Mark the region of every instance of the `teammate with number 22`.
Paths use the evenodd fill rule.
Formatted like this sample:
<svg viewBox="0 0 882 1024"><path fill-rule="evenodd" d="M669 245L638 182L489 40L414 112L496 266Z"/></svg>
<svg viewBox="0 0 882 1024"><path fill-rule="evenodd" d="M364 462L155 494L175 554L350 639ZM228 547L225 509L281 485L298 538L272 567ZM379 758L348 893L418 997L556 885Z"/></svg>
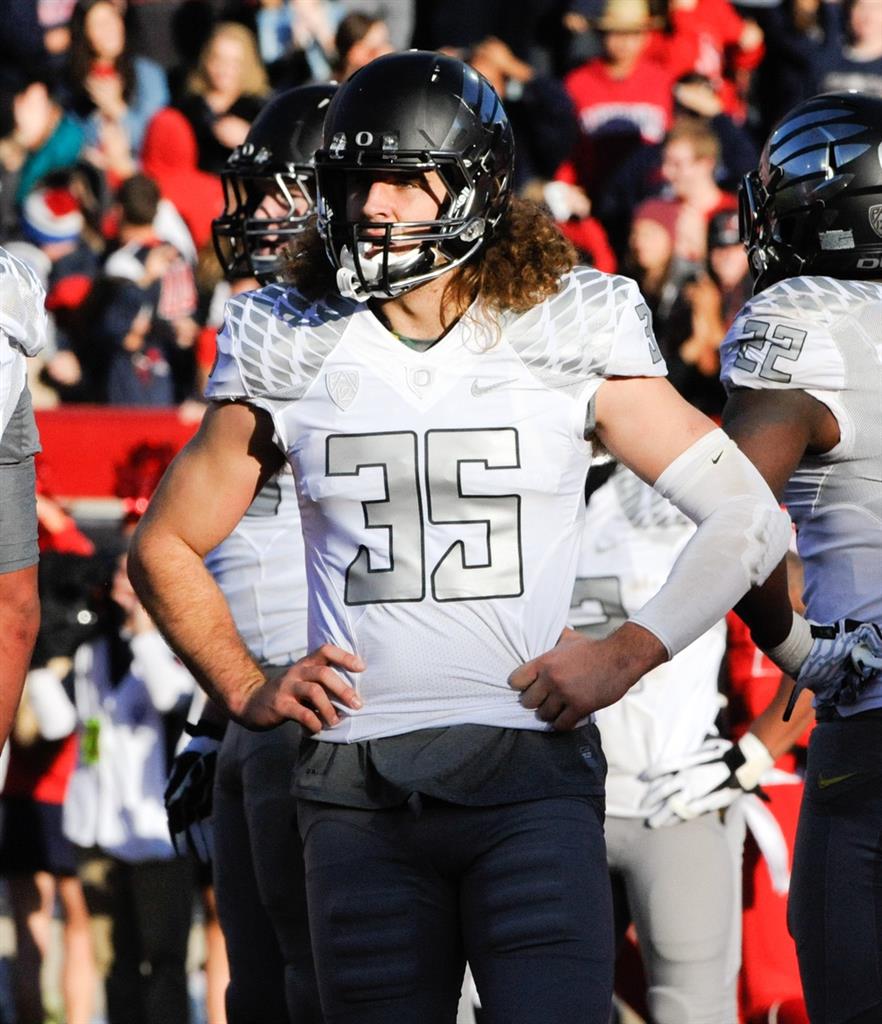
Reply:
<svg viewBox="0 0 882 1024"><path fill-rule="evenodd" d="M723 421L791 512L798 528L798 547L805 569L807 615L816 622L838 624L818 630L796 616L785 641L769 646L767 642L781 606L774 589L783 583L777 571L739 607L755 638L783 670L814 691L817 723L809 742L806 782L796 841L788 910L789 929L795 938L806 1004L812 1024L877 1024L882 1018L882 844L882 351L882 98L853 91L816 96L791 110L768 137L758 170L746 176L741 193L742 233L756 278L756 294L736 319L721 349L722 377L730 393ZM826 633L828 646L854 650L848 671L836 670L835 658L824 672L806 652Z"/></svg>
<svg viewBox="0 0 882 1024"><path fill-rule="evenodd" d="M574 266L572 252L542 211L511 196L512 132L497 95L476 71L450 57L414 50L377 59L340 86L325 117L323 145L317 152L318 230L291 262L291 285L272 285L229 301L208 392L213 401L198 434L171 466L136 534L129 567L143 600L185 662L234 719L257 730L294 718L314 735L303 745L295 783L306 867L309 913L323 1015L332 1024L439 1024L454 1021L464 962L471 966L488 1022L606 1023L611 996L613 949L609 886L602 833L604 762L591 712L617 700L637 679L691 642L772 571L787 550L791 523L756 470L722 431L681 399L666 381L647 310L633 281ZM697 522L698 528L660 593L610 636L597 642L565 631L584 513L583 485L594 445L603 445ZM238 638L224 600L202 565L202 556L232 530L256 492L286 457L293 466L301 510L309 591L309 654L278 679L267 679Z"/></svg>

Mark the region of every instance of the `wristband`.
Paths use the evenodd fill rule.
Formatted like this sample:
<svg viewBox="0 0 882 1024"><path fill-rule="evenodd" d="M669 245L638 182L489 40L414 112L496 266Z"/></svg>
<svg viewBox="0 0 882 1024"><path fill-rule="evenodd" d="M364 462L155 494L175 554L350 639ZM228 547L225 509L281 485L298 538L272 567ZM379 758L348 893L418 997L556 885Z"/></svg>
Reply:
<svg viewBox="0 0 882 1024"><path fill-rule="evenodd" d="M205 737L219 742L223 740L226 728L226 722L221 724L209 721L201 718L198 722L194 723L187 722L184 727L184 732L194 738L201 737Z"/></svg>
<svg viewBox="0 0 882 1024"><path fill-rule="evenodd" d="M790 631L784 641L764 652L783 672L795 679L811 650L813 643L813 637L810 623L801 616L794 612Z"/></svg>
<svg viewBox="0 0 882 1024"><path fill-rule="evenodd" d="M744 759L743 764L734 771L735 776L740 786L747 792L755 789L765 771L773 765L774 761L767 747L756 735L747 731L740 739L736 745L742 754Z"/></svg>

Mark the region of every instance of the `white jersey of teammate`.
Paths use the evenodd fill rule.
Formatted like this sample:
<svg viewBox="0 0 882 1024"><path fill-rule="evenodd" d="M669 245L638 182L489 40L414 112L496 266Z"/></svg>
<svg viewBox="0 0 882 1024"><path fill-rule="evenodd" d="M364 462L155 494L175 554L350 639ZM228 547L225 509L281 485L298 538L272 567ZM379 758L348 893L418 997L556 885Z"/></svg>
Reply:
<svg viewBox="0 0 882 1024"><path fill-rule="evenodd" d="M0 246L0 435L1 437L17 405L26 382L27 375L25 357L35 355L46 344L47 318L44 305L45 292L35 273L29 266Z"/></svg>
<svg viewBox="0 0 882 1024"><path fill-rule="evenodd" d="M608 634L656 594L665 582L677 557L697 528L670 503L623 466L617 466L611 478L590 496L570 614L570 626L598 639ZM641 805L649 785L638 778L648 767L679 758L699 748L704 738L717 734L715 721L719 712L718 676L726 644L726 622L721 621L678 654L642 678L619 702L595 714L608 764L606 795L608 816L644 818L648 809Z"/></svg>
<svg viewBox="0 0 882 1024"><path fill-rule="evenodd" d="M269 665L290 665L306 653L307 596L303 545L297 496L291 469L287 467L266 483L232 533L205 557L205 564L226 597L238 632L257 661Z"/></svg>
<svg viewBox="0 0 882 1024"><path fill-rule="evenodd" d="M409 350L364 305L335 297L309 306L296 292L276 285L230 300L218 342L219 358L206 393L216 399L243 397L270 413L279 445L295 469L306 546L310 649L328 641L361 655L368 668L346 680L360 692L365 706L316 738L349 742L462 723L533 729L550 728L520 703L507 678L516 667L555 645L566 618L581 536L584 480L591 452L584 437L593 397L606 375L657 376L666 372L639 292L632 281L581 267L564 278L558 294L521 315L509 314L492 323L473 305L444 338L425 353Z"/></svg>
<svg viewBox="0 0 882 1024"><path fill-rule="evenodd" d="M801 389L825 405L837 419L841 440L830 452L819 456L806 455L785 489L784 501L797 528L797 547L805 568L805 601L809 620L828 623L846 618L882 624L882 396L882 283L837 280L827 277L797 277L777 283L748 302L729 331L721 349L722 379L728 389ZM882 706L882 675L868 684L855 704L838 707L843 716Z"/></svg>

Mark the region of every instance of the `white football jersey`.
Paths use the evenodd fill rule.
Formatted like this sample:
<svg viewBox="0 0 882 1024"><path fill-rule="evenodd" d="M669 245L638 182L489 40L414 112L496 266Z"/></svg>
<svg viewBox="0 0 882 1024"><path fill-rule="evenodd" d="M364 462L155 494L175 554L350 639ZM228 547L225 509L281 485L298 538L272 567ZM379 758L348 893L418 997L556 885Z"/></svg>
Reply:
<svg viewBox="0 0 882 1024"><path fill-rule="evenodd" d="M814 621L829 623L845 618L882 623L882 282L841 281L826 277L799 277L780 282L748 301L731 328L721 350L722 378L727 388L802 389L829 408L840 426L840 443L822 456L806 455L786 487L784 500L797 529L797 547L805 567L807 617ZM882 675L864 690L860 701L839 709L844 715L882 705Z"/></svg>
<svg viewBox="0 0 882 1024"><path fill-rule="evenodd" d="M683 548L697 528L670 503L623 466L618 466L609 481L591 495L583 530L581 549L569 619L570 625L595 639L609 634L658 592ZM646 808L640 806L648 786L638 777L645 769L696 750L707 736L717 734L715 721L719 712L718 676L726 644L726 626L723 620L675 656L643 677L621 700L595 714L608 764L606 813L615 817L646 817Z"/></svg>
<svg viewBox="0 0 882 1024"><path fill-rule="evenodd" d="M205 563L227 599L238 632L257 661L263 664L290 665L306 653L307 594L303 543L296 490L290 468L286 468L268 481L231 534L205 557Z"/></svg>
<svg viewBox="0 0 882 1024"><path fill-rule="evenodd" d="M318 738L348 742L461 723L546 729L533 712L523 708L507 679L515 667L554 646L566 619L578 553L590 446L584 438L594 395L606 375L661 375L666 371L651 331L650 315L633 281L581 267L564 278L558 294L522 315L507 314L494 323L473 305L444 338L424 353L409 350L365 306L335 297L310 305L291 290L276 285L230 300L218 342L219 358L206 393L215 399L244 398L272 415L277 442L294 466L306 546L310 649L328 641L360 654L368 668L349 677L365 705Z"/></svg>
<svg viewBox="0 0 882 1024"><path fill-rule="evenodd" d="M45 292L35 273L28 265L0 247L0 435L1 437L15 409L26 382L25 356L33 356L45 345L47 332L47 316L44 305Z"/></svg>

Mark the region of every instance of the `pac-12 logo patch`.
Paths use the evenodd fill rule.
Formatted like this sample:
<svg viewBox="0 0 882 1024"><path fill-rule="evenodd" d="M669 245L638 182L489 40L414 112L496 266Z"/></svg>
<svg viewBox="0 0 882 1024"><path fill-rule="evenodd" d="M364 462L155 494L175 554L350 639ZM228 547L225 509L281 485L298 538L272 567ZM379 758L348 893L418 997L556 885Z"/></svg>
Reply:
<svg viewBox="0 0 882 1024"><path fill-rule="evenodd" d="M347 410L354 400L357 394L359 386L359 374L355 371L331 371L326 376L326 387L329 395L334 404L343 411Z"/></svg>
<svg viewBox="0 0 882 1024"><path fill-rule="evenodd" d="M868 208L868 217L871 228L879 237L882 237L882 204L876 204Z"/></svg>

